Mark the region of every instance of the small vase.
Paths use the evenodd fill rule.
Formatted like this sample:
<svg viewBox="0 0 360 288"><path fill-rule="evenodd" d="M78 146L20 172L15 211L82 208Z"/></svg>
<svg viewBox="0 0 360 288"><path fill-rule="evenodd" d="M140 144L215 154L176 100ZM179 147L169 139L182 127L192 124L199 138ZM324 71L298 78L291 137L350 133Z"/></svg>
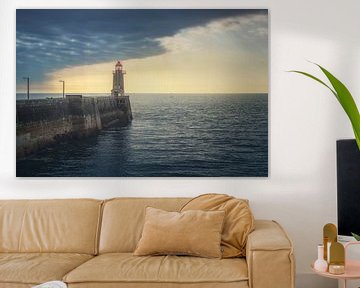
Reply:
<svg viewBox="0 0 360 288"><path fill-rule="evenodd" d="M324 245L320 245L322 244L318 245L318 258L315 262L314 265L314 269L320 272L327 272L328 266L327 260L326 262L324 259Z"/></svg>

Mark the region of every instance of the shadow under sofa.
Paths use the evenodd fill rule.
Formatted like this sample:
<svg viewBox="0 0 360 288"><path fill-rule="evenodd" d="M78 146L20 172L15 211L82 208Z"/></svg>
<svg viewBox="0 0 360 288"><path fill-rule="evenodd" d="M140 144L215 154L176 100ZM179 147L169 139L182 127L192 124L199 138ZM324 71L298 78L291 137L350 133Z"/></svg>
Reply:
<svg viewBox="0 0 360 288"><path fill-rule="evenodd" d="M149 206L170 211L178 211L191 199L185 198L116 198L103 201L92 199L37 200L0 200L0 288L29 287L52 280L62 280L71 288L94 287L147 288L240 288L244 287L257 288L294 288L294 259L292 243L278 223L268 220L255 220L255 230L249 235L246 250L246 258L217 259L183 256L133 256L133 252L141 236L144 219L145 208Z"/></svg>

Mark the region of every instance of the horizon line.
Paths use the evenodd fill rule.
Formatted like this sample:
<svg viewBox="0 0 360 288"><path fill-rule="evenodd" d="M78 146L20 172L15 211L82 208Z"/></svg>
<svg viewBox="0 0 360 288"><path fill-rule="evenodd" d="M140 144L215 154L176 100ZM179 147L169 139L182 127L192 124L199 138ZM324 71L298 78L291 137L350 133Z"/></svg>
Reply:
<svg viewBox="0 0 360 288"><path fill-rule="evenodd" d="M268 91L256 92L229 92L223 91L225 92L129 92L124 95L129 94L266 94L270 93ZM111 92L89 92L79 93L73 92L71 93L65 93L65 95L76 95L95 94L111 94ZM62 95L62 92L31 92L28 94L57 94ZM27 92L16 92L16 94L27 94Z"/></svg>

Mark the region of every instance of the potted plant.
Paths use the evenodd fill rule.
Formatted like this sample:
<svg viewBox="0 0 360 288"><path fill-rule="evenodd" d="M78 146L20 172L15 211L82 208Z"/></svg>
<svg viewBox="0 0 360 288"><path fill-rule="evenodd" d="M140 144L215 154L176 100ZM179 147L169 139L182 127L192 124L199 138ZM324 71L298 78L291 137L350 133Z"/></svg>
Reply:
<svg viewBox="0 0 360 288"><path fill-rule="evenodd" d="M357 145L359 151L360 153L360 116L359 111L354 100L354 99L349 91L343 83L327 70L318 64L314 63L315 65L319 67L329 81L331 85L326 84L325 82L314 76L306 72L296 70L288 71L291 72L298 73L306 76L320 83L329 89L339 102L341 106L342 106L350 121L353 129ZM353 233L351 233L354 238L358 241L360 241L360 235Z"/></svg>
<svg viewBox="0 0 360 288"><path fill-rule="evenodd" d="M323 67L315 63L314 64L318 66L325 75L330 82L332 86L332 88L324 82L318 78L306 72L295 70L289 71L291 72L298 73L306 76L320 83L329 89L334 95L337 99L347 115L351 123L359 150L360 152L360 116L359 111L353 98L351 94L344 84Z"/></svg>
<svg viewBox="0 0 360 288"><path fill-rule="evenodd" d="M352 236L358 241L360 241L360 235L358 235L354 233L352 233Z"/></svg>

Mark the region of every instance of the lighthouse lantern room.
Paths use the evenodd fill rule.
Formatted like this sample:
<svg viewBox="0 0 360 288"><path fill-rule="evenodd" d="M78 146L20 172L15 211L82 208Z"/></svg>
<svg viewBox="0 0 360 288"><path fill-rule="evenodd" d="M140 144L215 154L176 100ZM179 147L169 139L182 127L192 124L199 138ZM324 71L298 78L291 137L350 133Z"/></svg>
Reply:
<svg viewBox="0 0 360 288"><path fill-rule="evenodd" d="M124 74L126 74L126 72L127 71L123 70L123 66L121 62L119 61L118 60L115 66L115 70L113 72L113 88L111 91L111 95L114 96L124 96Z"/></svg>

